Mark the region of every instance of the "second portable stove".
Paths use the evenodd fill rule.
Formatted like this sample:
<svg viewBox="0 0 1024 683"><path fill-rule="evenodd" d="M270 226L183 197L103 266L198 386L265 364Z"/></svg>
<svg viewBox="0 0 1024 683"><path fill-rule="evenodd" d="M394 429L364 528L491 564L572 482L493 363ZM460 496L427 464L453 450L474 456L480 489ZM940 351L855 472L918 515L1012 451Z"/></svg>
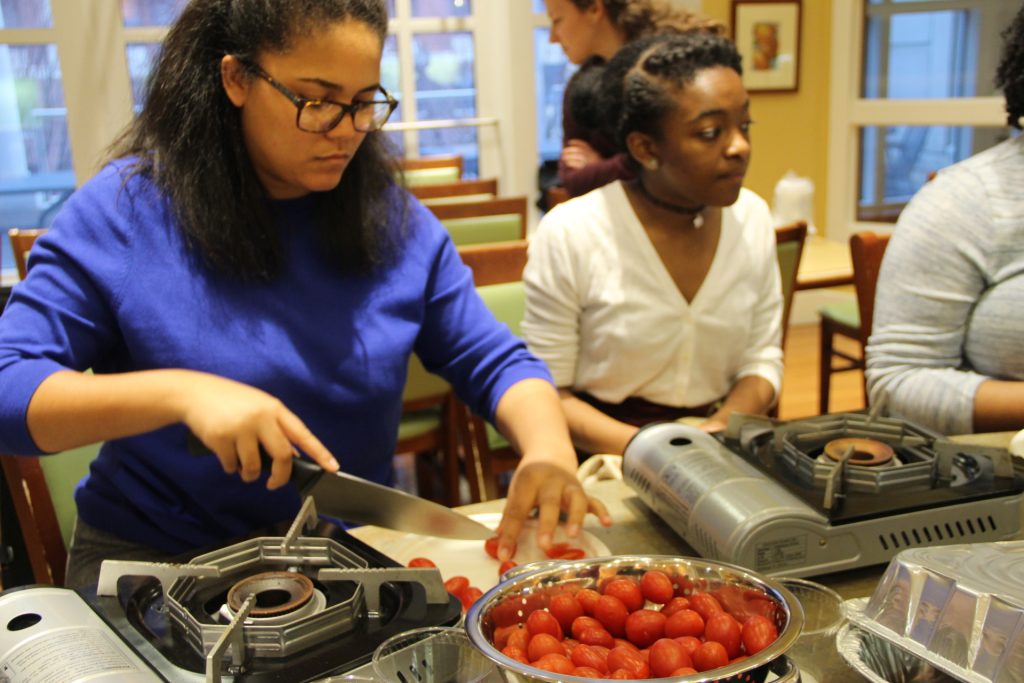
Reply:
<svg viewBox="0 0 1024 683"><path fill-rule="evenodd" d="M677 423L653 424L641 430L626 448L623 467L625 479L644 502L702 556L745 566L765 574L808 576L886 562L907 547L1004 540L1020 533L1024 482L1023 466L1004 449L959 444L909 422L857 413L842 413L781 423L762 417L734 415L725 434L716 438L698 429Z"/></svg>

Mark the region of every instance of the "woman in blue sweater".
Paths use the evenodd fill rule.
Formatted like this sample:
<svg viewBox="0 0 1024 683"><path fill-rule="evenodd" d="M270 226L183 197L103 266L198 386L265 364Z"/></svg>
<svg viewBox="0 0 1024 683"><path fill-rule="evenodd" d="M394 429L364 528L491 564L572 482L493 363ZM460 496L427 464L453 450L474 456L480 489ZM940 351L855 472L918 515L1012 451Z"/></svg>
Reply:
<svg viewBox="0 0 1024 683"><path fill-rule="evenodd" d="M0 322L0 453L42 454L100 441L106 442L76 494L79 518L69 564L68 585L91 584L104 557L161 559L233 538L295 515L300 500L288 482L292 456L304 454L323 466L389 484L408 357L414 350L428 368L445 376L474 410L495 420L522 455L502 524L501 555L506 558L530 510L540 507L540 545L548 544L560 511L568 512L568 533L576 533L587 510L609 522L603 505L586 497L575 480L575 456L548 372L485 308L442 225L393 181L394 171L381 130L397 103L380 85L380 57L388 23L383 0L192 0L168 34L148 89L145 109L113 147L112 161L77 192L33 249L29 276L15 291ZM216 459L188 455L189 431L216 454ZM260 469L260 447L273 458L269 471Z"/></svg>

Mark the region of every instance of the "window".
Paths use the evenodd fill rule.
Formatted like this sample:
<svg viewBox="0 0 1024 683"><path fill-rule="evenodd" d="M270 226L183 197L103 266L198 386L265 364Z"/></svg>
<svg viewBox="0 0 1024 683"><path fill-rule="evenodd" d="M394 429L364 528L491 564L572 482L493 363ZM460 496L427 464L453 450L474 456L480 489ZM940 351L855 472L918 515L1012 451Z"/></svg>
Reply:
<svg viewBox="0 0 1024 683"><path fill-rule="evenodd" d="M833 0L832 82L828 211L831 238L843 240L860 226L858 222L892 222L931 173L992 146L1007 136L1002 97L995 92L993 78L1002 42L996 38L1016 10L1000 0L863 0L856 2Z"/></svg>

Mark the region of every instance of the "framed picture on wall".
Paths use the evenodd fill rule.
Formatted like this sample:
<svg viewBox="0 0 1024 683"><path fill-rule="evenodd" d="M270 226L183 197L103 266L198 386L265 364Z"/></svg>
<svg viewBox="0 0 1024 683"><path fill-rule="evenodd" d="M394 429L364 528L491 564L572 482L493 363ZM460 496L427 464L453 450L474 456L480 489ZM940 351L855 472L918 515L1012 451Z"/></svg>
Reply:
<svg viewBox="0 0 1024 683"><path fill-rule="evenodd" d="M733 39L743 59L743 82L749 92L792 92L798 90L801 0L733 0L732 11Z"/></svg>

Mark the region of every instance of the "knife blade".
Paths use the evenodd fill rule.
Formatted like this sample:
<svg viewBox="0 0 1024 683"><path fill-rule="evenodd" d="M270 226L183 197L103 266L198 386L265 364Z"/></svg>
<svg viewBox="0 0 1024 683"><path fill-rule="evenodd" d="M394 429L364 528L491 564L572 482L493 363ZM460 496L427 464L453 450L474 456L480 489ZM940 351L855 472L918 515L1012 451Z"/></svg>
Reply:
<svg viewBox="0 0 1024 683"><path fill-rule="evenodd" d="M494 530L448 507L394 488L378 484L343 472L329 473L312 461L299 457L292 460L291 483L296 486L301 497L312 496L319 513L350 522L373 525L400 531L435 537L483 541L496 535ZM192 454L213 454L199 439L190 433L188 448ZM270 466L270 458L260 450L264 468Z"/></svg>

